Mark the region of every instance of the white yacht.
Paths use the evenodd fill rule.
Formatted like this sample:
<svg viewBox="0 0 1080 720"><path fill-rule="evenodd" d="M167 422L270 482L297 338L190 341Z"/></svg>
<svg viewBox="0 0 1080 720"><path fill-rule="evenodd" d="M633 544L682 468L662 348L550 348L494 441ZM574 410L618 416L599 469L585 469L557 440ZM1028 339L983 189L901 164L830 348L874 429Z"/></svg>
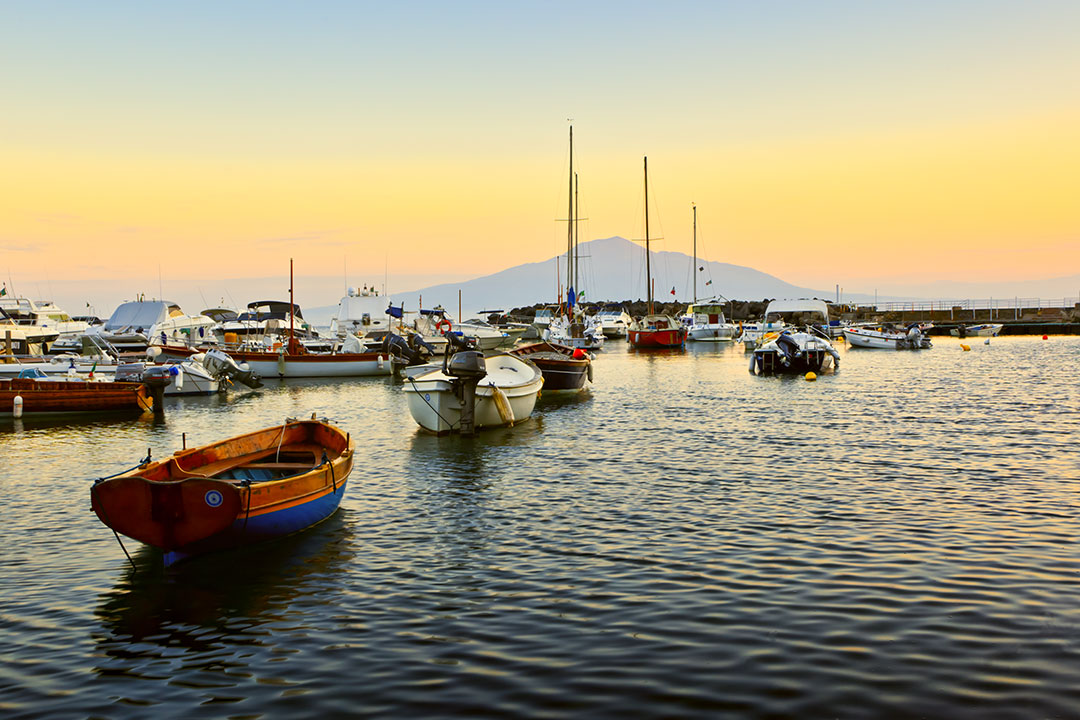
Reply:
<svg viewBox="0 0 1080 720"><path fill-rule="evenodd" d="M46 328L57 332L60 337L76 337L86 332L90 326L85 320L76 320L63 310L50 301L44 300L35 301L28 298L5 296L0 298L0 309L4 312L18 325Z"/></svg>
<svg viewBox="0 0 1080 720"><path fill-rule="evenodd" d="M508 334L494 328L454 322L440 306L430 310L421 309L413 325L413 329L422 336L420 338L435 348L435 354L442 354L446 352L447 341L443 335L448 332L458 334L463 337L475 340L476 347L481 350L492 350L509 341Z"/></svg>
<svg viewBox="0 0 1080 720"><path fill-rule="evenodd" d="M691 341L712 341L729 342L734 341L737 331L737 326L726 321L724 310L724 301L720 298L698 301L688 307L686 312L681 318L688 331L687 339Z"/></svg>
<svg viewBox="0 0 1080 720"><path fill-rule="evenodd" d="M619 310L606 310L599 312L596 316L599 320L601 330L604 336L608 338L626 338L629 327L633 321L631 316L624 310L620 308Z"/></svg>
<svg viewBox="0 0 1080 720"><path fill-rule="evenodd" d="M150 344L163 344L167 342L198 342L210 337L216 324L212 319L203 315L190 316L184 313L177 303L160 300L137 300L122 303L102 326L91 328L87 334L94 334L120 352L144 352Z"/></svg>
<svg viewBox="0 0 1080 720"><path fill-rule="evenodd" d="M360 289L349 287L345 296L340 299L336 316L331 319L330 324L331 335L343 339L348 333L361 338L376 336L380 337L393 325L389 311L393 304L389 296L365 285Z"/></svg>

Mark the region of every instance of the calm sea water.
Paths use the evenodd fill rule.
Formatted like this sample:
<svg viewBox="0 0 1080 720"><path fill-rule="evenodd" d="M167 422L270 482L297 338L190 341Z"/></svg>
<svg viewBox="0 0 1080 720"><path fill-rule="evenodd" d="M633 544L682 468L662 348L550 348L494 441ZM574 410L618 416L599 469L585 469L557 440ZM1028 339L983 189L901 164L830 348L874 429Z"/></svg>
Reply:
<svg viewBox="0 0 1080 720"><path fill-rule="evenodd" d="M526 424L468 439L421 435L398 388L386 380L270 382L265 389L217 398L169 400L166 420L0 424L0 714L7 718L310 717L349 714L394 717L922 717L1080 717L1080 561L1077 544L1080 475L1079 338L999 338L961 353L957 340L935 338L936 348L922 353L844 350L842 371L817 380L751 377L741 348L690 347L683 352L641 354L611 343L597 360L595 388L571 397L544 396ZM268 545L210 556L164 571L156 554L130 540L136 570L88 507L91 480L131 466L151 448L158 457L188 444L199 444L315 412L336 422L358 439L358 461L339 514L311 531Z"/></svg>

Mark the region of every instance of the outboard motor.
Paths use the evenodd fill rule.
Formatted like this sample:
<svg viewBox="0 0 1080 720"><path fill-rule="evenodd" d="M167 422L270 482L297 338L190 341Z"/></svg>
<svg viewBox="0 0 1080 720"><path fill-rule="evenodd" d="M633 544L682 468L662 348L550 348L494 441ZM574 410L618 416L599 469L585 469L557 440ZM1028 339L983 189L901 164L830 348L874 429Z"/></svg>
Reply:
<svg viewBox="0 0 1080 720"><path fill-rule="evenodd" d="M226 353L217 349L207 350L201 362L214 379L227 378L241 382L251 388L262 388L262 383L258 375L249 369L246 363L238 364Z"/></svg>
<svg viewBox="0 0 1080 720"><path fill-rule="evenodd" d="M460 389L459 399L462 405L460 420L460 431L462 435L469 436L475 434L475 414L476 388L480 380L486 376L486 365L483 353L475 350L463 350L455 353L449 360L444 362L445 373L455 378L455 390Z"/></svg>
<svg viewBox="0 0 1080 720"><path fill-rule="evenodd" d="M142 382L149 389L153 402L153 413L160 418L164 413L164 390L166 386L173 382L173 378L180 370L174 366L164 365L156 365L145 368L142 375Z"/></svg>
<svg viewBox="0 0 1080 720"><path fill-rule="evenodd" d="M786 366L790 365L791 361L797 359L801 353L798 343L788 334L784 333L779 336L775 341L778 349L780 351L779 355L782 363Z"/></svg>

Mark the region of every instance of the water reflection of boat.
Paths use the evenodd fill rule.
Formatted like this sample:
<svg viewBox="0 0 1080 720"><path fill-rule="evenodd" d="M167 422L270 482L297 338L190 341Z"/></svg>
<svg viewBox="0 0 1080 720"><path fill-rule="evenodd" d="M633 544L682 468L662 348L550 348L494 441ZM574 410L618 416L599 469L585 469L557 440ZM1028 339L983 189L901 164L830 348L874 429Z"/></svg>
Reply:
<svg viewBox="0 0 1080 720"><path fill-rule="evenodd" d="M104 665L113 660L136 664L141 656L149 662L160 662L162 647L199 652L221 648L220 639L228 636L230 644L237 644L238 632L250 637L249 643L239 643L246 652L266 635L257 627L278 617L274 609L284 607L298 597L318 595L327 589L322 579L339 576L341 568L347 567L351 558L350 527L338 514L312 530L259 545L257 549L245 548L206 557L197 564L181 564L163 571L158 550L144 546L134 553L135 564L124 571L113 588L100 594L95 614L104 631L98 645ZM237 630L236 618L242 618L244 630ZM109 672L109 667L99 667L98 671Z"/></svg>
<svg viewBox="0 0 1080 720"><path fill-rule="evenodd" d="M162 461L146 462L126 472L97 481L91 489L92 506L101 521L116 532L162 550L166 566L195 555L284 536L321 522L338 508L352 466L354 443L344 431L315 418L305 421L295 421L199 447L179 451Z"/></svg>

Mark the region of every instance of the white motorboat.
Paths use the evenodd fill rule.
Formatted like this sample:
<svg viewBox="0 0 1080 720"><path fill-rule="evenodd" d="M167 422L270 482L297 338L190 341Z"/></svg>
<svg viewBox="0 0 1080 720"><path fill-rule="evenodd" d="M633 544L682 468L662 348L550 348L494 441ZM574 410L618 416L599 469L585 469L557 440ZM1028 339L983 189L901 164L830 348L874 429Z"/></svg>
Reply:
<svg viewBox="0 0 1080 720"><path fill-rule="evenodd" d="M839 354L832 345L824 331L814 327L809 327L805 330L789 328L776 333L770 333L765 336L751 357L749 369L751 373L760 375L783 374L805 375L810 372L819 373L832 367L835 371L839 369Z"/></svg>
<svg viewBox="0 0 1080 720"><path fill-rule="evenodd" d="M994 337L998 336L1003 328L1003 324L993 323L985 323L955 328L950 331L950 334L955 337Z"/></svg>
<svg viewBox="0 0 1080 720"><path fill-rule="evenodd" d="M593 350L598 350L602 348L606 337L598 320L594 316L583 323L580 316L572 324L564 317L557 317L552 320L542 336L544 341L563 345L574 349Z"/></svg>
<svg viewBox="0 0 1080 720"><path fill-rule="evenodd" d="M686 312L681 318L688 331L687 339L693 341L731 342L735 340L737 329L735 325L726 321L723 302L718 299L695 302L688 307Z"/></svg>
<svg viewBox="0 0 1080 720"><path fill-rule="evenodd" d="M914 350L931 348L932 344L930 338L924 334L924 327L917 323L913 323L905 329L898 329L890 326L870 327L848 327L843 330L844 337L852 347L893 350L910 349Z"/></svg>
<svg viewBox="0 0 1080 720"><path fill-rule="evenodd" d="M469 394L463 390L471 378L475 383L474 428L510 426L528 418L534 409L537 396L543 384L542 372L535 364L503 352L485 359L479 352L457 352L440 367L407 379L404 387L411 416L424 429L437 434L444 434L462 429L462 411ZM457 358L471 362L468 372L456 370Z"/></svg>
<svg viewBox="0 0 1080 720"><path fill-rule="evenodd" d="M438 307L431 310L420 309L418 318L414 321L414 330L420 334L422 339L434 347L436 355L446 353L447 343L445 334L450 333L474 340L480 350L492 350L507 342L509 336L502 331L489 327L483 327L478 325L470 326L460 323L455 323L446 313L444 309Z"/></svg>
<svg viewBox="0 0 1080 720"><path fill-rule="evenodd" d="M789 327L816 326L821 329L821 334L826 335L829 326L828 307L824 301L816 299L781 299L772 301L767 305L763 321L743 323L739 340L745 343L747 351L759 345L766 334L778 333Z"/></svg>
<svg viewBox="0 0 1080 720"><path fill-rule="evenodd" d="M633 321L632 317L624 310L620 308L619 310L606 310L599 312L596 316L599 320L601 331L606 338L626 338L629 327Z"/></svg>
<svg viewBox="0 0 1080 720"><path fill-rule="evenodd" d="M117 308L103 326L92 328L87 333L96 335L120 352L143 352L149 345L181 340L197 342L209 338L216 323L205 315L188 316L175 302L156 300L137 300L123 303Z"/></svg>
<svg viewBox="0 0 1080 720"><path fill-rule="evenodd" d="M374 287L370 288L365 285L360 289L349 287L346 294L339 300L337 315L330 320L330 331L333 336L343 339L348 333L363 339L374 336L379 337L391 328L391 318L389 313L393 303L388 295L381 294Z"/></svg>
<svg viewBox="0 0 1080 720"><path fill-rule="evenodd" d="M96 377L104 376L111 379L115 372L117 366L111 355L92 358L72 355L61 355L35 360L24 358L18 361L0 363L0 380L18 376L24 370L33 369L48 377L74 377L85 380L92 374Z"/></svg>
<svg viewBox="0 0 1080 720"><path fill-rule="evenodd" d="M117 366L115 380L123 382L142 382L151 373L155 372L169 379L163 390L166 396L191 395L206 395L218 393L221 389L221 383L208 372L202 363L200 356L195 356L181 362L167 365L158 365L142 362L123 363Z"/></svg>
<svg viewBox="0 0 1080 720"><path fill-rule="evenodd" d="M89 329L90 325L87 321L74 319L51 301L43 300L35 301L28 298L4 296L0 298L0 311L4 312L17 325L45 328L58 334L59 338L78 337Z"/></svg>
<svg viewBox="0 0 1080 720"><path fill-rule="evenodd" d="M34 325L19 325L2 310L0 310L0 355L42 355L47 351L49 344L57 340L59 336L58 332L51 328Z"/></svg>

